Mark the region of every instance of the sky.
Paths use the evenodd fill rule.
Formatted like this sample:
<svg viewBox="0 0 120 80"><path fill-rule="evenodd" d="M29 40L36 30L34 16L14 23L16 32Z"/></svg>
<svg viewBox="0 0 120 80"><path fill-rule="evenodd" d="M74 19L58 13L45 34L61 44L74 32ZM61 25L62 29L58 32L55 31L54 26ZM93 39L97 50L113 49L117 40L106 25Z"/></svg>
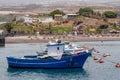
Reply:
<svg viewBox="0 0 120 80"><path fill-rule="evenodd" d="M35 4L48 3L53 3L57 1L80 1L91 2L95 2L99 3L104 2L108 3L112 1L116 2L114 1L120 1L120 0L0 0L0 5L22 5L31 4Z"/></svg>

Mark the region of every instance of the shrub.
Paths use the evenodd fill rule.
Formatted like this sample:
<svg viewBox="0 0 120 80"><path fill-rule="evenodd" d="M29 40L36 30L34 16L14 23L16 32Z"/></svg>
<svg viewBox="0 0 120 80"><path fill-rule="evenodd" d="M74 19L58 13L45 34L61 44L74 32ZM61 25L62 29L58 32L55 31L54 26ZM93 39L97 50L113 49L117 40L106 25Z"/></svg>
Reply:
<svg viewBox="0 0 120 80"><path fill-rule="evenodd" d="M54 17L55 14L59 14L64 15L66 14L62 11L57 9L57 10L52 11L49 15L53 17Z"/></svg>
<svg viewBox="0 0 120 80"><path fill-rule="evenodd" d="M112 11L105 11L103 14L104 17L109 18L116 18L117 17L117 13Z"/></svg>
<svg viewBox="0 0 120 80"><path fill-rule="evenodd" d="M94 12L91 8L87 7L85 8L80 8L79 11L79 15L87 17L91 17L89 16L92 15Z"/></svg>

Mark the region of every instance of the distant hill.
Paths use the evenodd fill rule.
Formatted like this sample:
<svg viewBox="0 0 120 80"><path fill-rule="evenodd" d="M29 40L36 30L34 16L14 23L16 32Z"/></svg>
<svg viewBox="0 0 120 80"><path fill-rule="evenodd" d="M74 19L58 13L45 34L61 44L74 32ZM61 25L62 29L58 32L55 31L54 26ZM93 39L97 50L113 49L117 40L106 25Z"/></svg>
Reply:
<svg viewBox="0 0 120 80"><path fill-rule="evenodd" d="M0 0L0 5L1 5L3 6L0 6L0 11L24 11L22 12L27 11L38 13L48 13L54 10L55 9L59 9L63 10L67 13L73 13L79 10L80 7L92 6L109 7L114 7L120 9L120 0L33 0L35 1L31 0L19 0L19 3L18 0L10 0L5 2L5 0ZM6 5L3 5L4 3Z"/></svg>
<svg viewBox="0 0 120 80"><path fill-rule="evenodd" d="M69 3L69 4L73 3L77 3L78 4L82 2L82 3L86 3L92 5L90 4L99 5L105 5L103 4L107 5L105 4L110 5L110 4L113 5L117 5L115 4L119 5L120 1L120 0L6 0L8 1L4 0L0 0L0 5L15 5L13 6L18 5L16 6L21 5L37 4L50 5L59 5L65 3Z"/></svg>

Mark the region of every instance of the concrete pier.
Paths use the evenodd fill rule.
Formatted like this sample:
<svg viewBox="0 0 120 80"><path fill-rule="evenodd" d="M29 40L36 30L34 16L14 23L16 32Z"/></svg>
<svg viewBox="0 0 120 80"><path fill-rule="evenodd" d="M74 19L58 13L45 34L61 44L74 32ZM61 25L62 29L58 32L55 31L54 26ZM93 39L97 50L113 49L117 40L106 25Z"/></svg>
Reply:
<svg viewBox="0 0 120 80"><path fill-rule="evenodd" d="M0 32L0 47L3 46L5 46L5 38L4 33L1 29Z"/></svg>

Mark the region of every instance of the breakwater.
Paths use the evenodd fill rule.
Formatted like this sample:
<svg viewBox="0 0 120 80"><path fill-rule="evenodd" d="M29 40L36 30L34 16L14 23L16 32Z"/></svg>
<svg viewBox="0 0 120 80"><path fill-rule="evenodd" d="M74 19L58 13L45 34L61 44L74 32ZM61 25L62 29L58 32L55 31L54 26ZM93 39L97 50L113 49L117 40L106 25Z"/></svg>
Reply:
<svg viewBox="0 0 120 80"><path fill-rule="evenodd" d="M5 46L5 37L3 33L0 33L0 46Z"/></svg>

